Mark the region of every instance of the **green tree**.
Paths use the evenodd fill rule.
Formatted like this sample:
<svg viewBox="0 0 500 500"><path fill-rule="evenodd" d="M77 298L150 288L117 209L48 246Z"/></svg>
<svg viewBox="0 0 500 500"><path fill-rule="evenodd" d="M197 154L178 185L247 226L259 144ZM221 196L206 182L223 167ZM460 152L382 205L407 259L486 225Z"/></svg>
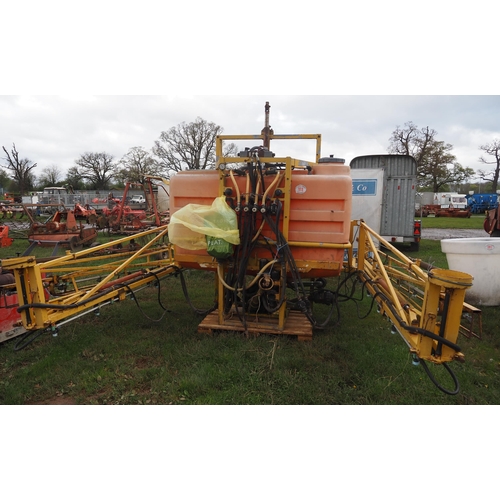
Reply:
<svg viewBox="0 0 500 500"><path fill-rule="evenodd" d="M194 122L188 123L183 122L167 131L161 132L160 137L155 143L152 150L154 155L158 158L158 164L167 179L174 173L189 169L196 170L214 168L216 163L215 151L216 139L223 131L222 127L212 122L208 122L199 117ZM229 144L223 153L228 155L235 150L235 144Z"/></svg>
<svg viewBox="0 0 500 500"><path fill-rule="evenodd" d="M408 122L402 127L398 126L389 139L390 143L388 152L392 154L410 155L415 158L417 166L417 180L419 187L430 189L434 192L438 192L452 184L457 184L465 182L475 174L474 170L459 164L452 152L453 146L445 142L436 140L437 132L427 126L420 129L412 122Z"/></svg>
<svg viewBox="0 0 500 500"><path fill-rule="evenodd" d="M86 180L90 189L103 190L109 189L112 181L118 173L118 165L114 161L114 156L104 152L99 153L87 152L82 154L79 159L75 160L75 166L76 170L72 173L76 173L81 179Z"/></svg>
<svg viewBox="0 0 500 500"><path fill-rule="evenodd" d="M78 171L78 167L74 166L69 168L66 175L65 181L65 185L69 186L74 190L81 190L86 189L85 181Z"/></svg>
<svg viewBox="0 0 500 500"><path fill-rule="evenodd" d="M32 190L33 190L36 178L32 170L38 165L27 158L20 158L14 143L10 153L3 146L3 150L6 156L3 158L6 163L2 166L12 173L12 177L15 189L22 195Z"/></svg>
<svg viewBox="0 0 500 500"><path fill-rule="evenodd" d="M494 168L492 172L486 172L480 169L478 172L481 178L486 181L491 182L491 189L493 193L497 192L500 172L500 140L496 139L491 143L480 146L480 150L484 151L488 155L494 158L492 160L488 160L483 156L479 157L479 161L484 164L493 164Z"/></svg>
<svg viewBox="0 0 500 500"><path fill-rule="evenodd" d="M426 188L430 188L432 192L440 192L438 191L449 189L451 185L466 182L476 174L473 169L464 167L456 161L456 157L451 152L452 146L441 141L434 141L428 151L425 163L420 168L417 173L417 177L419 185Z"/></svg>
<svg viewBox="0 0 500 500"><path fill-rule="evenodd" d="M6 171L0 168L0 195L6 192L9 192L12 181L12 179L11 179Z"/></svg>

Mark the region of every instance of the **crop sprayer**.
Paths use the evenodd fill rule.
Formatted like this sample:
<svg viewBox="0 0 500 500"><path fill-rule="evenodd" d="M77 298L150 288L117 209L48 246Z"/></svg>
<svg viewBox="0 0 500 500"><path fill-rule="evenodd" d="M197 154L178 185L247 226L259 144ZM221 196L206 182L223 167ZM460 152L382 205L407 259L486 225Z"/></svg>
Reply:
<svg viewBox="0 0 500 500"><path fill-rule="evenodd" d="M325 327L339 306L340 287L360 282L377 306L378 312L390 321L393 332L397 332L408 346L414 363L420 363L438 388L448 394L458 394L459 383L448 363L465 360L457 341L466 309L465 292L472 284L472 276L458 271L430 268L418 259L410 259L360 220L352 220L352 181L349 167L342 159L321 157L321 135L276 135L267 125L260 135L225 135L216 137L216 169L181 171L170 179L170 221L168 225L153 228L124 238L41 262L30 256L2 260L3 269L14 273L17 312L25 332L19 339L15 349L21 349L44 332L55 331L66 323L108 304L121 301L148 286L155 285L168 276L182 276L185 270L196 269L213 273L216 291L215 304L199 324L198 331L209 333L223 330L251 335L291 335L302 341L312 341L314 331ZM275 156L270 149L270 141L289 140L316 140L316 159L311 162ZM449 391L436 381L427 367L426 362L444 366L453 380L454 388ZM223 156L223 141L262 141L262 145L247 147L236 156ZM315 315L314 304L323 304L331 312L321 321Z"/></svg>

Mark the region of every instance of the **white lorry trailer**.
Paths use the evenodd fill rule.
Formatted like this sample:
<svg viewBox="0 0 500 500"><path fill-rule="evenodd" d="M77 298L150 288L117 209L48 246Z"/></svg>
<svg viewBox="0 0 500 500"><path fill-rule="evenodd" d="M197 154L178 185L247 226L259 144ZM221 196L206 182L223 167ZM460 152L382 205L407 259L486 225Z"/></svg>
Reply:
<svg viewBox="0 0 500 500"><path fill-rule="evenodd" d="M417 187L417 168L415 159L409 155L375 155L359 156L353 159L350 163L353 186L353 219L364 219L366 223L386 240L392 244L409 244L411 250L418 251L421 235L421 220L415 220L415 210Z"/></svg>

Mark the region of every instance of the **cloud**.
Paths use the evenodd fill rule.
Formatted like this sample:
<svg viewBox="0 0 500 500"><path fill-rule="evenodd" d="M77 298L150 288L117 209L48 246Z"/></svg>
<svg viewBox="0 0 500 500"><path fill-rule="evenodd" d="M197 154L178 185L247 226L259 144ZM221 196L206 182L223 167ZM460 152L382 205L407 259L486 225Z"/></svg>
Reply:
<svg viewBox="0 0 500 500"><path fill-rule="evenodd" d="M66 171L83 152L107 152L119 160L131 147L140 146L150 149L161 132L182 122L190 122L199 117L222 126L225 134L259 134L264 125L264 107L267 100L271 103L270 122L276 134L321 134L323 155L333 154L349 161L358 155L387 153L391 131L411 120L420 127L429 126L438 132L437 138L453 145L456 158L462 165L474 168L482 168L478 161L480 145L500 137L500 98L496 96L386 96L280 95L241 95L91 96L85 95L23 96L0 96L0 114L3 118L0 127L1 146L10 148L13 142L22 156L38 163L37 176L45 166L54 165ZM314 159L315 147L314 143L274 141L272 147L278 155L310 160Z"/></svg>

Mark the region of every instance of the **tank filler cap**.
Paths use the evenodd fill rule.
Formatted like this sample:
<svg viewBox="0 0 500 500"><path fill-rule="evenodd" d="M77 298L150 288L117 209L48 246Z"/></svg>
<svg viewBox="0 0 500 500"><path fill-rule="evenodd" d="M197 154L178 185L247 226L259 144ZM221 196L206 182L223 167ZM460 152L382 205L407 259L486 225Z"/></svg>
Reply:
<svg viewBox="0 0 500 500"><path fill-rule="evenodd" d="M319 159L318 163L345 163L345 159L339 158L335 158L334 155L330 155L329 157L324 157Z"/></svg>

